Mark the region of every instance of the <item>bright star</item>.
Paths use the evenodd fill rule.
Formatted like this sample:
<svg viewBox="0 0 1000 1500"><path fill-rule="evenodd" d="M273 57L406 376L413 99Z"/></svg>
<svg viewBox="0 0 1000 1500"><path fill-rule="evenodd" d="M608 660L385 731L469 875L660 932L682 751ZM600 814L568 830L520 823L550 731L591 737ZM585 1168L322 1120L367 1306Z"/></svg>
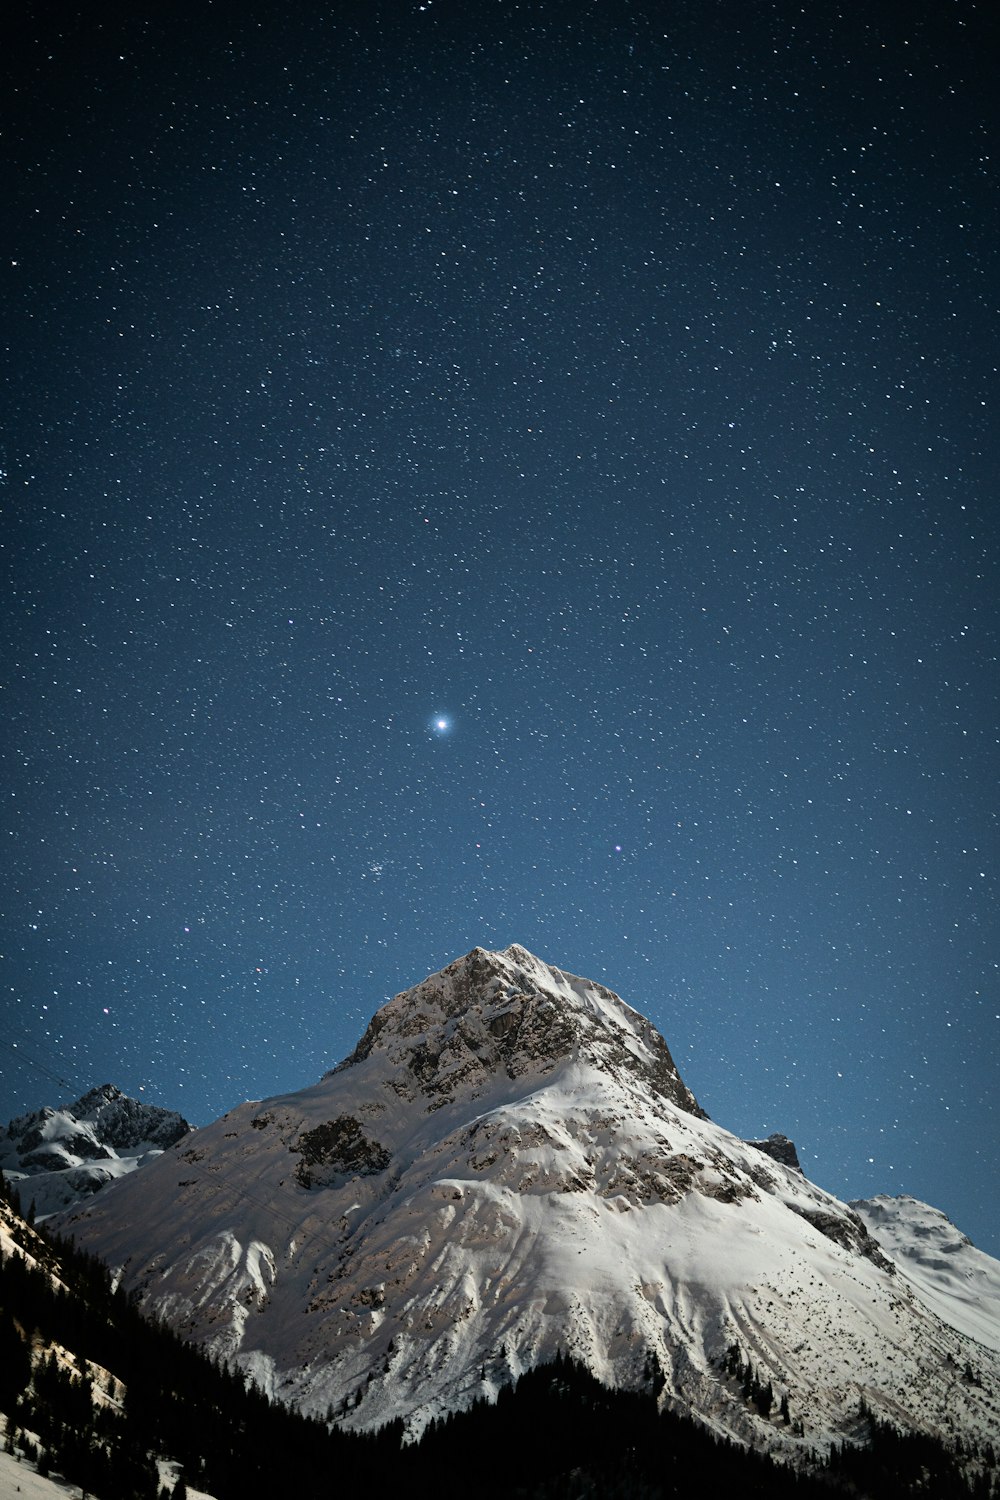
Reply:
<svg viewBox="0 0 1000 1500"><path fill-rule="evenodd" d="M447 733L451 727L451 722L445 715L438 715L432 721L432 728L435 733L439 735Z"/></svg>

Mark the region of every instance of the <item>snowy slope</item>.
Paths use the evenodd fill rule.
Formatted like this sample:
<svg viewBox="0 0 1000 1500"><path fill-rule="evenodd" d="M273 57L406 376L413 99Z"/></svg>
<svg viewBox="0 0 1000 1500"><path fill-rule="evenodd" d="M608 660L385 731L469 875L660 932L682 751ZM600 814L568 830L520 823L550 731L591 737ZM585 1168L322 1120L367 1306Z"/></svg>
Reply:
<svg viewBox="0 0 1000 1500"><path fill-rule="evenodd" d="M0 1170L18 1193L26 1212L33 1201L37 1218L44 1218L95 1193L111 1181L146 1164L189 1132L191 1128L178 1113L132 1099L109 1083L92 1090L73 1103L56 1108L48 1107L13 1120L0 1132Z"/></svg>
<svg viewBox="0 0 1000 1500"><path fill-rule="evenodd" d="M977 1249L940 1211L909 1196L880 1196L850 1204L920 1297L937 1315L969 1337L1000 1353L1000 1262Z"/></svg>
<svg viewBox="0 0 1000 1500"><path fill-rule="evenodd" d="M17 1494L21 1500L82 1500L81 1487L62 1480L39 1475L35 1466L20 1453L10 1455L0 1447L0 1497L9 1500ZM6 1436L7 1419L0 1414L0 1433Z"/></svg>
<svg viewBox="0 0 1000 1500"><path fill-rule="evenodd" d="M45 1476L38 1473L36 1464L27 1458L19 1445L13 1453L7 1453L4 1446L0 1451L0 1500L9 1500L17 1494L23 1500L87 1500L89 1492L61 1477ZM170 1461L160 1461L158 1465L161 1485L170 1494L179 1477L180 1466ZM207 1493L188 1486L186 1490L188 1500L214 1500ZM9 1424L6 1416L0 1413L0 1438L6 1439Z"/></svg>
<svg viewBox="0 0 1000 1500"><path fill-rule="evenodd" d="M794 1455L857 1430L859 1403L907 1426L981 1441L996 1432L1000 1358L941 1317L869 1233L862 1216L809 1182L800 1171L705 1119L654 1028L607 989L550 967L515 945L499 954L477 949L381 1008L351 1057L312 1088L236 1109L58 1223L117 1269L150 1309L214 1351L238 1362L276 1396L317 1412L332 1407L346 1426L371 1427L401 1415L416 1432L434 1415L496 1391L511 1375L564 1349L609 1383L640 1386L662 1371L664 1402L735 1438ZM720 1366L732 1343L789 1404L791 1425L759 1412ZM971 1360L981 1384L956 1378Z"/></svg>

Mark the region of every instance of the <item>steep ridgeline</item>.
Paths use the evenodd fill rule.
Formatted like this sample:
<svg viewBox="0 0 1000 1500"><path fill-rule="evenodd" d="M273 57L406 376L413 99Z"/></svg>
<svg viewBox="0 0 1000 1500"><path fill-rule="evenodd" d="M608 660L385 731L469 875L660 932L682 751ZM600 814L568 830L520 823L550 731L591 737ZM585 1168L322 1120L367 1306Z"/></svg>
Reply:
<svg viewBox="0 0 1000 1500"><path fill-rule="evenodd" d="M996 1434L1000 1360L981 1340L1000 1335L995 1323L954 1329L879 1245L858 1213L811 1184L789 1158L790 1142L744 1142L705 1118L654 1028L609 990L557 970L515 945L500 953L474 951L381 1008L351 1056L312 1088L234 1110L60 1222L174 1328L246 1368L269 1392L310 1412L332 1410L346 1427L371 1428L399 1416L417 1433L435 1416L496 1394L514 1375L563 1351L609 1385L657 1389L666 1407L694 1414L711 1430L807 1464L809 1452L859 1434L859 1414L975 1444Z"/></svg>
<svg viewBox="0 0 1000 1500"><path fill-rule="evenodd" d="M93 1195L113 1179L136 1170L186 1135L192 1127L177 1113L131 1098L109 1083L93 1089L73 1103L54 1108L48 1107L12 1120L6 1128L0 1128L0 1167L9 1185L16 1189L26 1212L33 1203L39 1219Z"/></svg>

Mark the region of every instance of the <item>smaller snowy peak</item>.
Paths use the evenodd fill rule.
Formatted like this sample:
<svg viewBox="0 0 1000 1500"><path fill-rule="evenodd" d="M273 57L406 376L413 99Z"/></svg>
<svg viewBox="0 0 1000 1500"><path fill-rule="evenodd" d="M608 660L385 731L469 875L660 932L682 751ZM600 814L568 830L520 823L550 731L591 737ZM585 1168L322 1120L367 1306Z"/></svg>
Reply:
<svg viewBox="0 0 1000 1500"><path fill-rule="evenodd" d="M903 1256L941 1272L967 1250L976 1250L971 1240L952 1224L947 1215L907 1193L897 1194L881 1193L873 1199L860 1199L850 1205L864 1220L873 1235L896 1256Z"/></svg>
<svg viewBox="0 0 1000 1500"><path fill-rule="evenodd" d="M71 1103L54 1108L50 1106L11 1120L6 1128L0 1128L0 1167L26 1207L33 1202L38 1216L46 1216L98 1191L110 1180L132 1170L182 1139L192 1129L179 1113L131 1098L112 1084L102 1084Z"/></svg>
<svg viewBox="0 0 1000 1500"><path fill-rule="evenodd" d="M1000 1262L980 1251L941 1211L908 1195L882 1195L850 1203L872 1236L890 1256L922 1301L946 1322L966 1336L1000 1353Z"/></svg>
<svg viewBox="0 0 1000 1500"><path fill-rule="evenodd" d="M416 1088L439 1106L460 1096L474 1095L501 1074L510 1079L552 1073L559 1065L585 1059L615 1077L627 1073L676 1106L700 1118L706 1117L681 1079L668 1048L656 1028L607 988L551 966L516 944L496 953L478 947L412 988L394 997L374 1015L356 1049L333 1073L378 1058L411 1077Z"/></svg>

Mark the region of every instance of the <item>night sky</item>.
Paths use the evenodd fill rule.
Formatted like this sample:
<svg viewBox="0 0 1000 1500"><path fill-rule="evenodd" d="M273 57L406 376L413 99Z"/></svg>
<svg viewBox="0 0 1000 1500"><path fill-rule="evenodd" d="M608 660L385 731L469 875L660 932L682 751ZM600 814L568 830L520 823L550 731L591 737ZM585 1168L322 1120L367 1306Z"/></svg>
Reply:
<svg viewBox="0 0 1000 1500"><path fill-rule="evenodd" d="M242 1100L308 1085L349 1051L383 1000L474 947L521 943L550 962L607 984L656 1023L711 1117L740 1134L788 1133L812 1179L843 1197L908 1191L941 1207L983 1248L1000 1254L998 904L998 244L994 5L952 0L857 5L756 0L384 3L249 5L26 7L5 46L2 249L4 638L1 1119L108 1080L203 1124Z"/></svg>

